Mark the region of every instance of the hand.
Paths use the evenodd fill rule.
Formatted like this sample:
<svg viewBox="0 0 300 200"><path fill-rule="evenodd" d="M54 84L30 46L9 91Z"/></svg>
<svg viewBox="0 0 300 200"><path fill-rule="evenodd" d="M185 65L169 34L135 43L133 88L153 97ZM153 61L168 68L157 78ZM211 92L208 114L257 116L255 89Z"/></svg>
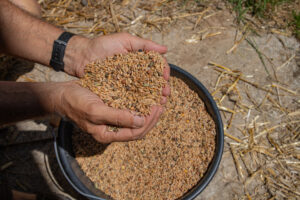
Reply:
<svg viewBox="0 0 300 200"><path fill-rule="evenodd" d="M121 54L140 50L140 49L148 51L156 51L159 53L163 54L167 52L167 47L154 43L153 41L140 38L127 33L118 33L105 36L101 36L93 39L88 39L76 36L69 41L71 47L67 47L66 51L73 51L76 56L73 56L72 62L67 62L65 67L65 71L70 74L79 77L84 77L84 69L85 65L98 59L104 59L107 57L112 56L116 54ZM168 80L170 72L169 66L166 61L166 66L164 74L165 79Z"/></svg>
<svg viewBox="0 0 300 200"><path fill-rule="evenodd" d="M141 49L148 51L156 51L162 54L167 53L167 47L154 43L153 41L140 38L127 33L118 33L105 36L101 36L93 39L89 39L79 36L74 36L70 41L67 47L65 56L64 60L65 64L65 70L68 74L79 77L84 77L84 67L89 63L94 61L98 59L104 59L107 57L112 56L116 54L127 53L131 51L137 51ZM166 103L166 97L170 95L170 88L168 84L163 88L163 102ZM168 82L170 75L170 68L165 58L166 64L163 75Z"/></svg>
<svg viewBox="0 0 300 200"><path fill-rule="evenodd" d="M147 51L156 51L159 53L163 54L167 52L167 47L154 43L153 41L140 38L127 33L116 33L118 34L113 34L105 36L101 36L97 38L90 40L87 50L89 57L87 63L91 62L97 59L104 59L107 57L117 54L127 53L133 51L137 51L141 49ZM167 98L170 94L170 88L168 84L166 84L162 91L163 96L161 102L163 104L167 103ZM165 66L163 74L165 80L169 81L170 73L170 68L165 58ZM80 66L77 70L77 73L80 77L84 75L84 66Z"/></svg>
<svg viewBox="0 0 300 200"><path fill-rule="evenodd" d="M119 33L106 36L101 36L91 40L77 36L70 40L69 52L75 52L75 57L73 56L74 59L67 59L71 62L66 63L65 71L70 74L80 77L84 77L84 69L85 65L98 59L104 59L109 56L112 56L116 54L125 53L132 51L136 51L140 49L148 51L152 50L161 53L166 53L167 49L165 46L158 45L152 41L133 36L127 33ZM160 116L163 110L162 106L153 106L150 114L151 115L145 118L145 124L142 128L134 129L125 122L127 121L122 122L123 119L120 119L121 113L117 115L111 115L111 120L101 121L94 121L89 118L94 117L87 114L93 112L96 117L100 118L105 116L98 107L102 106L104 108L108 109L98 97L87 90L85 90L84 95L92 96L93 101L86 101L90 104L94 105L94 101L97 101L97 106L92 106L86 105L82 107L91 112L81 109L79 112L75 104L73 106L69 106L68 112L64 113L70 113L68 116L78 124L84 130L91 133L95 139L102 142L120 141L124 141L141 138L154 127ZM126 129L122 129L116 133L110 133L106 131L105 123L117 124L112 122L116 122L120 125L129 127ZM162 95L161 104L165 104L167 102L167 98L170 94L170 88L168 84L162 89ZM170 75L170 68L165 59L166 65L163 76L168 82ZM86 100L83 94L73 94L75 99L79 96L85 100L77 103L83 105ZM72 113L72 109L75 109L77 115L70 115ZM114 109L116 113L121 112L129 112L127 111L120 111ZM73 99L65 98L67 103ZM82 115L87 116L86 119L82 119ZM68 52L68 46L66 50ZM93 109L98 109L94 111Z"/></svg>
<svg viewBox="0 0 300 200"><path fill-rule="evenodd" d="M106 106L100 98L89 90L82 87L73 81L72 82L60 83L60 89L58 93L56 93L57 96L54 107L56 112L65 115L75 122L82 130L89 133L98 141L102 143L107 143L121 141L135 140L141 138L154 127L163 111L162 106L152 106L150 116L144 117L135 116L128 111L116 109ZM123 127L116 132L107 131L107 124Z"/></svg>

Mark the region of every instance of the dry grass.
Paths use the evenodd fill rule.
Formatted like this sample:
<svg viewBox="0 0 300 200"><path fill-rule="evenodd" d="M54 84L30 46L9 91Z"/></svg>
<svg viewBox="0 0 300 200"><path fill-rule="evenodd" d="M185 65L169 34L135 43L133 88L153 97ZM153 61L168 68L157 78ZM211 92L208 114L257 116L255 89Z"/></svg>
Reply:
<svg viewBox="0 0 300 200"><path fill-rule="evenodd" d="M180 0L176 1L158 0L143 1L137 0L109 1L101 0L103 1L88 0L86 5L81 2L85 1L60 0L58 1L50 0L42 0L41 3L43 10L43 18L47 21L51 23L74 32L88 36L92 36L124 31L140 36L151 31L166 32L170 30L171 25L181 20L186 20L194 23L195 25L191 29L195 29L203 19L213 16L216 12L202 4L193 0ZM212 33L211 37L215 35Z"/></svg>
<svg viewBox="0 0 300 200"><path fill-rule="evenodd" d="M229 145L228 149L232 154L240 182L244 185L244 196L239 198L244 199L300 199L300 185L299 181L300 167L300 113L299 109L292 110L290 105L283 100L288 97L299 103L299 94L287 85L282 85L277 79L276 73L287 65L296 55L292 55L285 63L273 69L272 78L273 83L269 85L260 85L256 82L245 77L241 72L232 70L228 67L215 63L211 63L215 70L219 74L213 95L225 119L225 135ZM216 11L205 6L197 5L197 1L135 1L131 0L115 1L89 1L85 7L78 1L65 0L55 1L45 0L40 2L44 9L44 19L71 31L89 36L105 34L121 31L126 31L141 36L149 32L159 32L163 34L169 31L175 22L186 20L194 24L191 30L197 29L202 21L214 15ZM285 21L290 15L289 11L292 5L283 3L275 15L265 22L246 16L246 21L239 37L227 53L232 53L246 39L251 30L258 31L262 26L267 24L268 30L279 35L290 36L291 32L287 30ZM196 35L186 41L189 43L195 43L210 36L218 35L222 27L217 29L209 29L198 31ZM230 131L237 117L245 119L245 123L237 128L242 134L234 136ZM271 112L280 113L281 121L273 121L265 116ZM247 87L259 94L264 94L261 99L254 97L247 91ZM231 106L226 102L232 102Z"/></svg>
<svg viewBox="0 0 300 200"><path fill-rule="evenodd" d="M299 178L300 174L300 141L300 110L292 110L288 104L279 103L279 99L289 96L295 99L299 98L299 94L293 90L275 83L271 85L262 86L258 84L246 79L241 72L234 71L227 67L212 62L210 63L220 74L216 84L215 91L212 93L220 109L230 114L230 118L225 121L225 135L228 139L229 149L233 157L239 179L244 186L245 199L266 199L270 198L279 199L300 199L300 194L299 192L300 188ZM239 114L245 119L246 123L241 125L241 137L234 136L229 133L230 127L234 117ZM256 98L251 97L247 90L243 89L245 84L248 85L257 91L261 90L265 93L265 97L261 102L257 102ZM278 111L281 117L281 122L274 122L266 117L267 113ZM225 98L234 103L232 107L225 107L222 103ZM250 121L251 111L261 112Z"/></svg>
<svg viewBox="0 0 300 200"><path fill-rule="evenodd" d="M295 26L298 20L294 17L298 15L294 11L300 10L300 1L296 0L266 0L262 1L252 0L228 0L232 5L233 10L236 11L236 18L239 24L250 24L251 28L259 32L263 31L267 31L273 33L281 35L290 36L294 33L296 37L299 37L297 30Z"/></svg>

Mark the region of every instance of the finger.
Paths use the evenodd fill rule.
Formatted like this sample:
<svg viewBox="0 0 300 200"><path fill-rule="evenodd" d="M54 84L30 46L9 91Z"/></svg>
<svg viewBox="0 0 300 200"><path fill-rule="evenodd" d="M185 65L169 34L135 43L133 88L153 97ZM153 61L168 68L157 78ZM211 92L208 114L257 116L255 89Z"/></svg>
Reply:
<svg viewBox="0 0 300 200"><path fill-rule="evenodd" d="M169 96L170 96L171 92L171 88L170 88L169 84L166 84L164 88L162 90L162 95L166 97Z"/></svg>
<svg viewBox="0 0 300 200"><path fill-rule="evenodd" d="M114 132L110 131L106 131L104 134L105 138L107 138L106 142L107 141L112 142L122 142L136 140L139 138L139 135L133 131L135 129L126 128L122 128L118 130L120 131Z"/></svg>
<svg viewBox="0 0 300 200"><path fill-rule="evenodd" d="M107 126L105 125L96 125L89 122L86 122L84 126L85 126L85 129L84 129L87 133L91 134L93 138L97 141L101 143L108 143L112 140L111 139L108 135L103 134L106 132L107 128Z"/></svg>
<svg viewBox="0 0 300 200"><path fill-rule="evenodd" d="M86 128L89 133L93 136L96 141L103 143L120 142L134 140L141 138L153 128L157 122L162 112L162 107L156 106L151 109L151 113L150 115L146 120L145 126L139 129L122 128L118 131L117 132L107 131L107 129L105 125L94 125L90 123L86 123Z"/></svg>
<svg viewBox="0 0 300 200"><path fill-rule="evenodd" d="M145 118L147 119L145 120L149 120L149 123L147 127L140 136L139 138L143 138L146 134L152 130L152 128L154 128L158 121L164 110L162 106L152 106L151 111L153 113L154 113L152 117L150 114L149 119Z"/></svg>
<svg viewBox="0 0 300 200"><path fill-rule="evenodd" d="M145 39L131 35L130 34L129 39L131 51L136 51L140 49L142 49L146 51L155 51L160 53L163 54L167 52L167 47L163 45L160 45L150 40Z"/></svg>
<svg viewBox="0 0 300 200"><path fill-rule="evenodd" d="M98 141L102 143L121 142L130 141L139 139L140 136L142 132L140 131L134 131L138 129L122 128L117 131L118 132L111 131L107 131L107 129L104 131L100 130L102 131L97 133L92 134L94 138Z"/></svg>
<svg viewBox="0 0 300 200"><path fill-rule="evenodd" d="M163 96L161 98L160 104L161 102L161 105L163 105L167 103L167 97Z"/></svg>
<svg viewBox="0 0 300 200"><path fill-rule="evenodd" d="M165 67L163 73L163 75L164 79L168 81L170 77L170 67L166 59L165 60Z"/></svg>
<svg viewBox="0 0 300 200"><path fill-rule="evenodd" d="M98 125L92 124L89 122L87 122L86 125L87 132L90 133L95 140L101 143L105 143L117 142L128 141L136 139L138 139L138 135L135 136L133 132L134 129L125 128L119 129L121 130L117 132L109 131L108 130L106 125Z"/></svg>
<svg viewBox="0 0 300 200"><path fill-rule="evenodd" d="M156 106L154 108L154 105L151 109L151 113L150 116L146 117L146 122L144 127L140 129L122 129L118 131L119 135L119 137L115 139L118 139L119 141L123 141L121 140L125 138L126 142L129 137L131 141L132 140L136 140L139 139L143 137L154 127L157 122L158 121L161 110L160 107Z"/></svg>
<svg viewBox="0 0 300 200"><path fill-rule="evenodd" d="M110 131L106 131L100 135L99 134L99 138L102 142L103 143L120 142L122 142L134 140L138 138L136 136L135 138L132 130L134 129L123 128L119 130L121 131L116 132Z"/></svg>
<svg viewBox="0 0 300 200"><path fill-rule="evenodd" d="M106 141L111 141L120 142L127 141L136 140L142 137L152 129L155 125L159 118L161 110L162 110L161 107L157 106L151 108L151 112L150 116L146 117L146 121L144 126L143 127L139 129L121 128L119 131L115 132L110 132L108 131L103 134Z"/></svg>
<svg viewBox="0 0 300 200"><path fill-rule="evenodd" d="M127 110L122 110L113 108L106 106L101 105L101 107L98 106L100 105L96 105L94 106L93 106L89 115L89 120L93 123L100 125L101 124L109 124L124 127L135 128L139 128L143 126L145 122L145 121L144 117L138 116L131 113Z"/></svg>

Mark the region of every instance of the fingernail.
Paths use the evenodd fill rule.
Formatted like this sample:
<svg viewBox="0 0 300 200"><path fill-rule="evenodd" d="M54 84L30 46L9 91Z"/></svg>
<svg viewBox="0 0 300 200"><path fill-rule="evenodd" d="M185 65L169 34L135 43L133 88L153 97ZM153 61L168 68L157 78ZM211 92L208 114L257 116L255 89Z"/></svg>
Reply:
<svg viewBox="0 0 300 200"><path fill-rule="evenodd" d="M133 126L134 125L136 127L142 127L144 124L144 117L136 116L134 116Z"/></svg>

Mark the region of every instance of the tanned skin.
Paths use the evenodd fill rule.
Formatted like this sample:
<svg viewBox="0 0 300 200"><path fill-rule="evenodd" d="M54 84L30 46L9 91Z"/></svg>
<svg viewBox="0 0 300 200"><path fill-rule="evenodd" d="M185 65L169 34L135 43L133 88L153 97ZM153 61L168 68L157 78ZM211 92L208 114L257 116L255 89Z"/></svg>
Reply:
<svg viewBox="0 0 300 200"><path fill-rule="evenodd" d="M88 90L81 87L75 82L45 83L32 83L0 82L0 124L9 123L21 120L43 116L49 114L55 113L66 116L72 120L83 130L89 133L98 141L104 143L108 143L116 141L125 141L138 139L142 137L154 127L163 111L162 105L153 106L150 115L146 117L135 116L126 110L120 110L111 108L105 105L100 98ZM53 45L53 41L64 31L47 23L19 8L7 0L0 0L0 52L33 61L48 66L50 61ZM82 77L84 74L84 65L97 59L103 59L109 56L116 54L139 50L139 49L156 51L160 53L166 53L167 48L148 40L133 36L127 33L120 33L107 36L101 36L93 39L89 39L78 35L71 38L67 46L64 58L65 68L65 72L73 76ZM170 89L167 84L162 90L163 97L160 104L166 103L167 97L170 93ZM123 127L117 132L108 132L106 124L117 125ZM164 79L169 80L170 69L166 62L164 73Z"/></svg>

